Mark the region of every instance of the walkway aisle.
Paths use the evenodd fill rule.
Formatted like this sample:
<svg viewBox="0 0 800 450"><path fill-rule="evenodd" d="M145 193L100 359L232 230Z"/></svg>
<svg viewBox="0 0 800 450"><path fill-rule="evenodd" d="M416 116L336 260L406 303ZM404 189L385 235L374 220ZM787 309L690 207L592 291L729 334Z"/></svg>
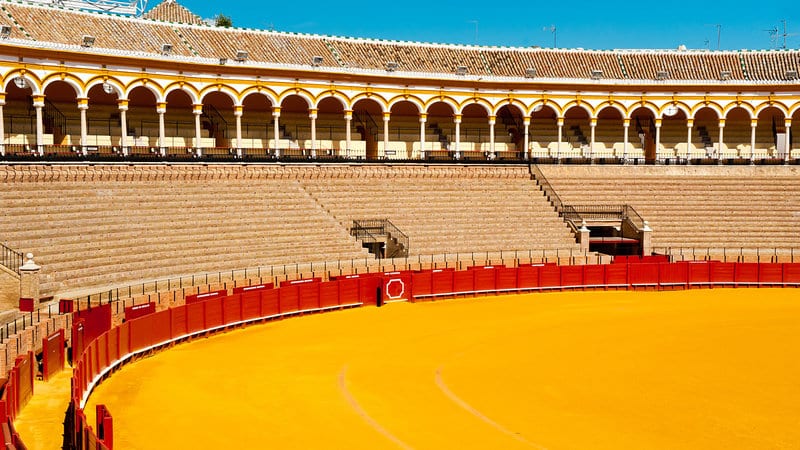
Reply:
<svg viewBox="0 0 800 450"><path fill-rule="evenodd" d="M62 448L63 438L63 422L69 402L70 392L70 381L72 374L72 368L68 366L64 370L47 382L36 380L34 386L34 394L29 403L22 410L15 423L15 427L29 450L54 450Z"/></svg>

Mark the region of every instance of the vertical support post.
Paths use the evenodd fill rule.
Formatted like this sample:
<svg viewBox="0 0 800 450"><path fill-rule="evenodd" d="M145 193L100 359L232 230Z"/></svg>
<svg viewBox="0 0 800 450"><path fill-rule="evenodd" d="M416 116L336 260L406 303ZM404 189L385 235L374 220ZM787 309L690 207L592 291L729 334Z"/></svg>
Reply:
<svg viewBox="0 0 800 450"><path fill-rule="evenodd" d="M77 107L80 113L80 142L81 152L85 157L87 154L88 136L87 115L87 111L89 107L89 98L77 98Z"/></svg>
<svg viewBox="0 0 800 450"><path fill-rule="evenodd" d="M391 112L383 112L383 155L380 154L378 155L380 159L386 159L386 152L389 146L389 124Z"/></svg>
<svg viewBox="0 0 800 450"><path fill-rule="evenodd" d="M41 94L33 95L33 105L35 109L36 121L36 148L39 156L44 156L44 136L43 113L44 102L45 96Z"/></svg>
<svg viewBox="0 0 800 450"><path fill-rule="evenodd" d="M590 140L589 157L590 161L593 161L594 155L594 151L596 136L596 128L598 120L597 118L590 118Z"/></svg>
<svg viewBox="0 0 800 450"><path fill-rule="evenodd" d="M693 119L689 118L687 121L687 144L686 155L687 165L691 164L691 141L692 143L691 135L693 127Z"/></svg>
<svg viewBox="0 0 800 450"><path fill-rule="evenodd" d="M318 110L312 107L309 111L310 126L311 134L311 157L315 160L317 155L316 152L317 148L316 129L316 122Z"/></svg>
<svg viewBox="0 0 800 450"><path fill-rule="evenodd" d="M560 162L560 157L562 142L562 134L564 123L564 117L557 117L557 141L556 158L557 162Z"/></svg>
<svg viewBox="0 0 800 450"><path fill-rule="evenodd" d="M724 130L726 121L725 118L719 118L719 134L717 150L716 158L719 162L722 158L723 153L724 137Z"/></svg>
<svg viewBox="0 0 800 450"><path fill-rule="evenodd" d="M455 159L457 160L461 158L460 151L460 126L462 119L462 114L454 114L455 140Z"/></svg>
<svg viewBox="0 0 800 450"><path fill-rule="evenodd" d="M129 151L127 139L128 135L127 117L128 105L128 99L117 99L118 108L120 113L121 133L120 144L123 156L128 156Z"/></svg>
<svg viewBox="0 0 800 450"><path fill-rule="evenodd" d="M233 110L235 121L235 138L234 147L236 150L236 155L238 159L242 159L242 125L243 105L234 105Z"/></svg>
<svg viewBox="0 0 800 450"><path fill-rule="evenodd" d="M655 139L655 161L657 164L659 160L660 146L660 139L662 120L661 118L656 118L655 121L656 132Z"/></svg>
<svg viewBox="0 0 800 450"><path fill-rule="evenodd" d="M351 126L353 110L344 110L345 115L344 117L346 124L346 158L349 159L351 158Z"/></svg>
<svg viewBox="0 0 800 450"><path fill-rule="evenodd" d="M5 140L4 118L4 114L3 109L6 103L5 100L6 93L0 93L0 156L5 156L5 145L6 139Z"/></svg>
<svg viewBox="0 0 800 450"><path fill-rule="evenodd" d="M195 150L195 156L199 157L202 155L201 136L201 117L203 113L203 104L192 104L194 118L195 136L193 146Z"/></svg>
<svg viewBox="0 0 800 450"><path fill-rule="evenodd" d="M625 118L623 121L623 156L622 154L623 161L626 161L627 159L629 143L629 134L630 118Z"/></svg>
<svg viewBox="0 0 800 450"><path fill-rule="evenodd" d="M495 133L496 115L490 115L488 119L489 127L489 159L493 160L496 158L495 143Z"/></svg>
<svg viewBox="0 0 800 450"><path fill-rule="evenodd" d="M159 136L158 145L161 156L166 156L166 139L165 124L166 102L158 102L156 106L157 106L157 111L159 118Z"/></svg>
<svg viewBox="0 0 800 450"><path fill-rule="evenodd" d="M754 158L756 142L756 133L758 122L758 118L753 118L755 119L751 119L751 138L750 159L750 163L753 164L754 162Z"/></svg>
<svg viewBox="0 0 800 450"><path fill-rule="evenodd" d="M531 117L527 116L523 118L523 154L524 154L523 158L527 160L531 158L530 149L530 133Z"/></svg>
<svg viewBox="0 0 800 450"><path fill-rule="evenodd" d="M792 148L791 147L792 145L790 135L791 137L792 117L787 117L784 122L785 124L785 137L784 135L785 143L785 149L784 162L788 162L791 158L791 152Z"/></svg>
<svg viewBox="0 0 800 450"><path fill-rule="evenodd" d="M426 131L427 113L420 113L419 117L420 127L420 159L424 160L425 158L426 135Z"/></svg>
<svg viewBox="0 0 800 450"><path fill-rule="evenodd" d="M280 158L280 150L279 146L280 134L280 128L279 121L281 113L281 106L277 106L273 108L273 122L274 126L273 130L274 136L274 154L276 158Z"/></svg>

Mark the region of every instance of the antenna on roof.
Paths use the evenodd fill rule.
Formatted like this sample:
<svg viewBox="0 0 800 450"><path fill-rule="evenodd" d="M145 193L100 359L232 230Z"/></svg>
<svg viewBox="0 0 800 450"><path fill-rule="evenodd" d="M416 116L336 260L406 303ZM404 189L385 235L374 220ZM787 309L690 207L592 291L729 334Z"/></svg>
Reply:
<svg viewBox="0 0 800 450"><path fill-rule="evenodd" d="M545 26L544 28L543 26L543 31L550 31L553 35L553 48L558 48L557 45L557 27L554 25L550 25L549 27Z"/></svg>
<svg viewBox="0 0 800 450"><path fill-rule="evenodd" d="M795 36L797 33L787 33L787 22L786 18L781 20L783 31L784 32L780 33L778 27L774 27L770 29L764 30L769 33L771 42L773 46L778 46L778 40L782 37L782 44L779 48L787 49L787 37Z"/></svg>
<svg viewBox="0 0 800 450"><path fill-rule="evenodd" d="M468 23L473 23L475 27L474 41L475 45L478 45L478 27L479 21L477 20L469 20Z"/></svg>

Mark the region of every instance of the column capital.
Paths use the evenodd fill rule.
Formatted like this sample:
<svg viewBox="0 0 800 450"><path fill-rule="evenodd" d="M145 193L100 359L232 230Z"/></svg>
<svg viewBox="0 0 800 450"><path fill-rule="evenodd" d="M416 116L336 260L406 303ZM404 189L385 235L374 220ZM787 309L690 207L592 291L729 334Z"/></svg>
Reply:
<svg viewBox="0 0 800 450"><path fill-rule="evenodd" d="M725 127L726 119L724 118L720 118L719 121L719 126L720 128L724 128Z"/></svg>
<svg viewBox="0 0 800 450"><path fill-rule="evenodd" d="M462 118L462 114L455 114L454 117L454 123L461 123Z"/></svg>
<svg viewBox="0 0 800 450"><path fill-rule="evenodd" d="M594 117L592 118L590 118L590 125L591 127L595 127L596 126L598 122L598 118Z"/></svg>
<svg viewBox="0 0 800 450"><path fill-rule="evenodd" d="M77 106L79 110L87 110L89 107L89 98L83 97L79 97L75 99L77 100Z"/></svg>
<svg viewBox="0 0 800 450"><path fill-rule="evenodd" d="M4 92L0 92L0 106L4 106L5 105L6 93Z"/></svg>
<svg viewBox="0 0 800 450"><path fill-rule="evenodd" d="M203 104L197 103L199 104L193 104L192 106L192 110L193 114L198 115L202 115L203 111Z"/></svg>
<svg viewBox="0 0 800 450"><path fill-rule="evenodd" d="M693 127L694 123L694 119L690 118L688 118L687 121L687 128L689 128Z"/></svg>
<svg viewBox="0 0 800 450"><path fill-rule="evenodd" d="M345 110L344 113L344 117L346 121L350 121L352 120L353 112L352 110Z"/></svg>
<svg viewBox="0 0 800 450"><path fill-rule="evenodd" d="M655 127L660 128L662 124L662 118L656 118L654 121Z"/></svg>
<svg viewBox="0 0 800 450"><path fill-rule="evenodd" d="M314 108L311 108L307 111L309 111L309 118L312 119L316 119L318 115L318 109Z"/></svg>
<svg viewBox="0 0 800 450"><path fill-rule="evenodd" d="M423 123L427 121L427 114L425 113L420 113L419 117L419 121Z"/></svg>
<svg viewBox="0 0 800 450"><path fill-rule="evenodd" d="M383 120L384 122L388 122L389 121L391 116L391 112L383 112L382 117L383 115Z"/></svg>
<svg viewBox="0 0 800 450"><path fill-rule="evenodd" d="M756 128L758 124L758 118L754 118L752 119L751 120L751 126L752 128Z"/></svg>
<svg viewBox="0 0 800 450"><path fill-rule="evenodd" d="M280 117L281 111L281 107L279 106L274 106L272 110L272 113L273 117Z"/></svg>
<svg viewBox="0 0 800 450"><path fill-rule="evenodd" d="M127 99L117 99L118 109L122 111L127 111L128 109L129 100Z"/></svg>
<svg viewBox="0 0 800 450"><path fill-rule="evenodd" d="M496 116L494 115L489 115L488 117L488 121L491 125L495 124L496 120Z"/></svg>
<svg viewBox="0 0 800 450"><path fill-rule="evenodd" d="M233 108L233 113L234 117L240 118L243 114L243 105L234 105Z"/></svg>
<svg viewBox="0 0 800 450"><path fill-rule="evenodd" d="M167 104L166 102L157 102L156 105L156 110L158 114L163 114L166 112L166 108Z"/></svg>
<svg viewBox="0 0 800 450"><path fill-rule="evenodd" d="M34 94L33 96L32 94L33 106L36 107L43 107L44 105L45 95L41 94Z"/></svg>
<svg viewBox="0 0 800 450"><path fill-rule="evenodd" d="M557 117L557 126L562 127L563 127L565 120L565 118L563 117Z"/></svg>
<svg viewBox="0 0 800 450"><path fill-rule="evenodd" d="M623 127L629 127L630 125L631 119L629 118L624 118L623 121Z"/></svg>
<svg viewBox="0 0 800 450"><path fill-rule="evenodd" d="M790 117L788 117L784 119L784 125L787 127L791 127L792 122L792 118Z"/></svg>
<svg viewBox="0 0 800 450"><path fill-rule="evenodd" d="M525 117L523 117L523 125L527 127L528 126L531 124L531 117L527 116Z"/></svg>

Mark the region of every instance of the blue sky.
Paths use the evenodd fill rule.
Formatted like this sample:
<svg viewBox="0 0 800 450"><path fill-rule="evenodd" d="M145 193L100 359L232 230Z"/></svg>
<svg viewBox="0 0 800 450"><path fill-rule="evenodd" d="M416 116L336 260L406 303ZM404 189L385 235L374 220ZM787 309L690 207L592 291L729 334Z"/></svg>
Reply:
<svg viewBox="0 0 800 450"><path fill-rule="evenodd" d="M783 38L771 39L769 30L777 28L779 34L783 34L782 19L787 21L787 48L800 48L800 1L794 0L750 2L731 1L725 2L697 1L690 2L582 1L565 2L449 0L360 1L338 2L311 0L268 3L250 0L232 0L228 2L211 2L199 0L177 0L197 15L206 18L222 13L231 17L235 26L317 34L447 43L491 45L552 47L555 43L551 27L556 26L557 47L596 49L631 48L674 48L682 44L691 49L717 49L717 31L720 24L720 49L760 49L775 48L783 45ZM160 0L150 0L149 7L155 6Z"/></svg>

